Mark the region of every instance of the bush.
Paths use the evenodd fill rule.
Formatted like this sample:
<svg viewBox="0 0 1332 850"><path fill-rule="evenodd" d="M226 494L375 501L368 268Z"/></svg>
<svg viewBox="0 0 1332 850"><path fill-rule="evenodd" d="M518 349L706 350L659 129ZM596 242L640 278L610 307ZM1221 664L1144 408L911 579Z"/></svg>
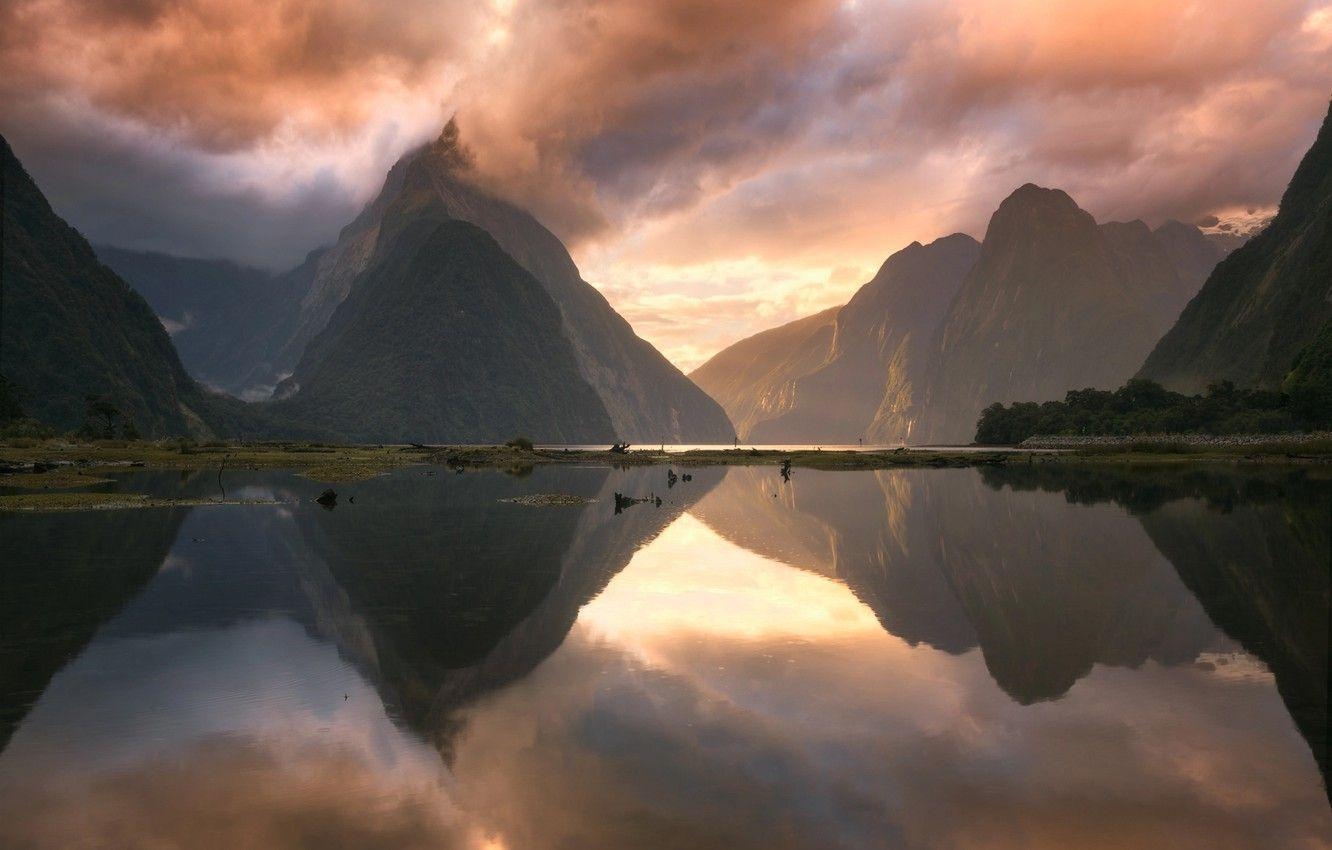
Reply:
<svg viewBox="0 0 1332 850"><path fill-rule="evenodd" d="M505 445L525 452L529 452L533 451L534 445L531 439L523 436L518 436L507 441Z"/></svg>

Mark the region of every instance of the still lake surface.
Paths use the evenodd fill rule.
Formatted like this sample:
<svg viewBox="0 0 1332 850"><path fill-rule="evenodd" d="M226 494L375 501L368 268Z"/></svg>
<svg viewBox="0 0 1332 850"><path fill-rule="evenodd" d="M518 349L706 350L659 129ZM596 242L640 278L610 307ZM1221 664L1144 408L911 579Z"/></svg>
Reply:
<svg viewBox="0 0 1332 850"><path fill-rule="evenodd" d="M323 486L284 472L226 473L227 496L283 503L0 516L0 847L134 847L820 848L1033 847L1311 848L1332 846L1326 771L1332 482L1312 471L1217 468L1102 471L1037 467L828 473L797 469L785 483L774 468L700 468L669 489L665 469L539 468L525 476L413 468L339 489L335 510L311 502ZM105 487L167 495L215 495L216 473L132 473ZM500 500L533 493L573 493L597 500L584 506L539 508ZM613 492L664 499L613 512Z"/></svg>

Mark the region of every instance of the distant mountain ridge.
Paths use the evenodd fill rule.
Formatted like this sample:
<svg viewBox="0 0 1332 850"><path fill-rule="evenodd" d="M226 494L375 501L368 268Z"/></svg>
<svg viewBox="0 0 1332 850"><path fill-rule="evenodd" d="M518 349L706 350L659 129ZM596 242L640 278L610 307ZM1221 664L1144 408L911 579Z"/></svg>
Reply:
<svg viewBox="0 0 1332 850"><path fill-rule="evenodd" d="M1068 388L1115 387L1128 378L1224 253L1196 227L1171 220L1153 230L1141 221L1097 223L1065 193L1026 184L1007 198L993 215L983 244L960 233L923 245L915 243L890 257L828 324L810 317L744 340L716 355L691 375L722 402L746 440L776 443L827 443L970 442L981 410L993 401L1060 399Z"/></svg>
<svg viewBox="0 0 1332 850"><path fill-rule="evenodd" d="M929 367L927 354L939 322L980 249L974 238L956 233L925 245L914 243L888 258L875 276L843 307L821 314L832 320L814 325L814 316L739 343L716 355L691 375L703 388L716 392L747 440L762 443L821 443L889 442L907 437ZM777 369L762 358L762 350L785 341L794 343L788 350L776 350ZM790 338L808 328L812 331L798 340ZM742 359L756 357L741 369Z"/></svg>
<svg viewBox="0 0 1332 850"><path fill-rule="evenodd" d="M1182 392L1197 392L1214 381L1229 380L1241 386L1276 388L1289 372L1297 356L1332 318L1332 107L1315 140L1298 167L1270 224L1219 264L1198 293L1146 359L1138 375Z"/></svg>
<svg viewBox="0 0 1332 850"><path fill-rule="evenodd" d="M192 376L208 385L249 401L267 400L281 376L272 342L290 335L294 329L289 328L310 285L320 252L315 252L300 266L282 275L224 260L195 259L107 246L94 246L99 258L143 295L166 326L183 363Z"/></svg>

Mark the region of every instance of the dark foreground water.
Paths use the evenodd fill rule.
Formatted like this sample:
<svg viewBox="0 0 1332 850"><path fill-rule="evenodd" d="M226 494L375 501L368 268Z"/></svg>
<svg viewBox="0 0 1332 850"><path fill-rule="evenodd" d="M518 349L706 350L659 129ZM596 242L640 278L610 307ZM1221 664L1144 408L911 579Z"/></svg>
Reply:
<svg viewBox="0 0 1332 850"><path fill-rule="evenodd" d="M286 504L0 517L0 847L120 847L837 848L1277 848L1332 847L1332 814L1326 792L1331 485L1310 473L1173 470L1111 473L1038 468L829 473L799 470L784 484L774 468L692 469L693 480L667 489L665 469L540 468L528 476L407 470L341 490L335 510L311 503L322 486L287 474L226 473L228 496L281 498ZM158 493L214 494L216 475L136 474L109 486ZM555 491L597 499L585 507L528 507L499 499ZM665 499L614 513L613 492Z"/></svg>

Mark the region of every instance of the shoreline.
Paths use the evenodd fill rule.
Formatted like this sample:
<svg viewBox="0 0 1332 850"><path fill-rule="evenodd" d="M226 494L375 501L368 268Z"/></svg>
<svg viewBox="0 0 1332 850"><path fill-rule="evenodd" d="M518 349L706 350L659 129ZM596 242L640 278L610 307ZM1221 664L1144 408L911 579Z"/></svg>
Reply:
<svg viewBox="0 0 1332 850"><path fill-rule="evenodd" d="M886 449L708 448L665 451L651 447L618 452L607 449L537 447L529 451L506 446L448 445L338 445L307 443L214 443L185 447L169 442L111 442L16 441L0 445L0 487L55 488L58 477L67 488L74 473L143 469L199 470L288 469L318 481L353 481L409 465L433 464L455 469L497 468L508 469L551 464L611 465L619 467L653 465L700 466L790 465L794 468L838 470L908 468L946 468L1043 464L1102 464L1257 463L1306 466L1332 463L1332 440L1318 434L1316 439L1231 441L1221 437L1190 443L1157 439L1121 440L1043 447L994 447L972 446Z"/></svg>
<svg viewBox="0 0 1332 850"><path fill-rule="evenodd" d="M1295 452L1289 444L1262 443L1257 446L1163 446L1148 443L1052 450L974 447L874 450L697 449L672 452L650 449L615 452L608 449L520 449L504 446L336 446L312 444L213 444L181 450L178 444L158 443L77 444L54 441L30 445L0 445L0 513L19 511L67 511L184 506L187 501L88 491L119 472L168 471L230 472L264 470L288 471L325 484L347 485L406 467L431 467L460 474L491 469L520 475L540 465L573 465L621 468L662 466L680 469L725 466L766 466L781 470L866 471L897 469L1009 469L1022 473L1061 469L1146 474L1153 470L1185 470L1191 467L1314 470L1321 476L1332 474L1332 451ZM209 499L198 504L228 504L240 502Z"/></svg>

